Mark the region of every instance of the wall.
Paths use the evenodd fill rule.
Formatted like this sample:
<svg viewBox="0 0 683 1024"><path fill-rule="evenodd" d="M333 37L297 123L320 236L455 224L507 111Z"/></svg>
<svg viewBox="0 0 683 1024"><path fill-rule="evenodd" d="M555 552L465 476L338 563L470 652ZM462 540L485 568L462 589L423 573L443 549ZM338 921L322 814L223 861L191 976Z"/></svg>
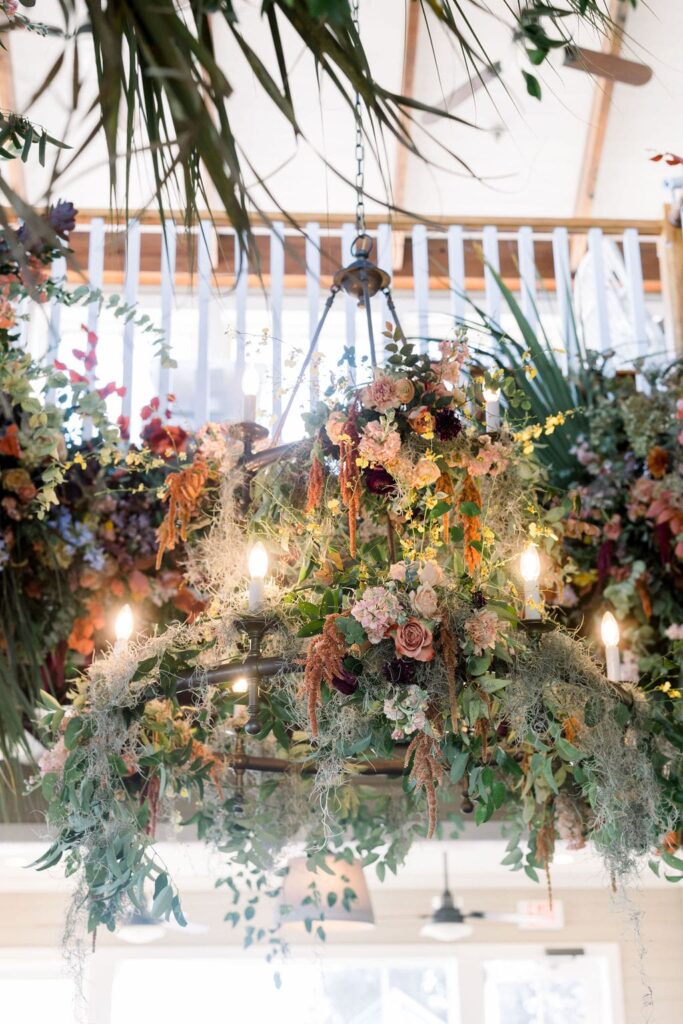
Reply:
<svg viewBox="0 0 683 1024"><path fill-rule="evenodd" d="M555 896L564 903L565 927L560 931L520 931L516 926L481 922L475 924L475 932L467 942L486 944L523 943L571 947L589 943L617 943L620 949L626 1024L666 1024L683 1019L683 973L680 967L680 952L683 947L683 892L673 887L665 890L649 890L633 895L633 908L642 911L641 934L646 953L643 969L656 999L651 1017L643 1007L644 989L639 962L639 946L627 909L621 909L604 890L559 890ZM1 893L0 898L0 963L2 959L1 947L58 948L66 899L65 893ZM378 925L371 933L354 933L339 937L340 944L415 945L429 949L429 943L419 938L420 916L429 911L429 895L424 891L392 891L377 889L371 893ZM235 946L241 942L239 932L221 921L228 907L229 895L225 889L209 892L187 892L183 902L188 921L210 925L206 934L192 936L176 931L153 947L156 954L164 947ZM514 911L517 899L539 899L538 888L508 892L472 888L463 893L465 909ZM99 949L127 948L114 937L103 933L97 939ZM457 957L459 946L448 947ZM443 945L433 946L443 954Z"/></svg>

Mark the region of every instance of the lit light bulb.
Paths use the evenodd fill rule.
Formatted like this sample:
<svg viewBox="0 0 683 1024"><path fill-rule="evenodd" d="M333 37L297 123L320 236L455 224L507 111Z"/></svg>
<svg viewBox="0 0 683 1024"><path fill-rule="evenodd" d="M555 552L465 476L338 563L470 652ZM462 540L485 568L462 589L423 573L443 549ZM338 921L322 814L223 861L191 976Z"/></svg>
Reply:
<svg viewBox="0 0 683 1024"><path fill-rule="evenodd" d="M486 428L487 432L492 433L499 431L501 418L500 415L500 390L489 388L485 388L483 394L486 404Z"/></svg>
<svg viewBox="0 0 683 1024"><path fill-rule="evenodd" d="M535 544L531 543L524 550L520 559L520 570L524 583L524 619L528 621L541 619L539 580L541 569L539 553Z"/></svg>
<svg viewBox="0 0 683 1024"><path fill-rule="evenodd" d="M115 634L117 642L125 644L129 640L134 628L134 620L132 610L130 604L125 604L120 610L116 618L115 625Z"/></svg>
<svg viewBox="0 0 683 1024"><path fill-rule="evenodd" d="M252 366L247 366L244 371L242 378L241 384L243 395L243 420L250 423L256 421L256 401L260 386L260 376L258 370Z"/></svg>
<svg viewBox="0 0 683 1024"><path fill-rule="evenodd" d="M541 567L538 549L535 544L530 543L523 551L520 561L520 568L523 579L527 582L535 582L539 580Z"/></svg>
<svg viewBox="0 0 683 1024"><path fill-rule="evenodd" d="M243 694L247 693L249 684L247 679L245 677L241 677L234 681L232 685L232 689L233 693L239 694Z"/></svg>
<svg viewBox="0 0 683 1024"><path fill-rule="evenodd" d="M128 647L128 643L134 628L134 619L132 610L129 604L125 604L119 611L116 617L114 629L116 640L114 646L114 654L120 654L126 651Z"/></svg>
<svg viewBox="0 0 683 1024"><path fill-rule="evenodd" d="M268 570L268 556L264 545L259 541L250 549L248 560L249 573L251 578L249 588L249 611L258 612L262 607L264 595L264 580Z"/></svg>
<svg viewBox="0 0 683 1024"><path fill-rule="evenodd" d="M601 626L601 633L602 641L605 647L607 677L610 681L619 682L621 678L621 665L619 648L620 634L618 622L611 611L606 611L602 617Z"/></svg>

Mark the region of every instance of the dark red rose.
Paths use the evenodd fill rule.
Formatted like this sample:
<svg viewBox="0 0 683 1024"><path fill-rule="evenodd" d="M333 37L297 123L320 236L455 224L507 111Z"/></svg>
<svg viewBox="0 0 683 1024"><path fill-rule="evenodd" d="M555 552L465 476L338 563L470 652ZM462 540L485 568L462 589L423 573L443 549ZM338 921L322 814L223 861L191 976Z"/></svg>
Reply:
<svg viewBox="0 0 683 1024"><path fill-rule="evenodd" d="M462 429L462 423L460 419L454 411L450 409L443 409L435 413L435 431L439 439L443 441L453 440L458 436Z"/></svg>
<svg viewBox="0 0 683 1024"><path fill-rule="evenodd" d="M365 468L363 475L366 487L369 492L373 494L386 496L394 493L396 488L395 480L387 470L381 467Z"/></svg>
<svg viewBox="0 0 683 1024"><path fill-rule="evenodd" d="M168 451L174 454L184 450L189 435L180 426L164 424L159 417L155 417L146 424L141 435L148 448L156 455L165 456Z"/></svg>
<svg viewBox="0 0 683 1024"><path fill-rule="evenodd" d="M344 695L348 696L354 694L358 688L358 678L350 672L344 669L341 676L335 676L332 681L332 687Z"/></svg>

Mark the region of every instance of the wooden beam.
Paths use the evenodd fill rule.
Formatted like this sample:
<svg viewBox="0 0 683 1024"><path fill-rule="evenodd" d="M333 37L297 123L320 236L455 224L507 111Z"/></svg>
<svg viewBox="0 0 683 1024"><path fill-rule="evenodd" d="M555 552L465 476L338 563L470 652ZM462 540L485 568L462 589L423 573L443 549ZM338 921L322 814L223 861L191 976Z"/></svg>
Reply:
<svg viewBox="0 0 683 1024"><path fill-rule="evenodd" d="M661 271L662 289L664 300L667 332L673 342L676 353L679 357L683 355L683 231L671 223L668 214L671 209L666 207L662 224L662 231L658 251Z"/></svg>
<svg viewBox="0 0 683 1024"><path fill-rule="evenodd" d="M408 0L408 7L405 34L401 94L413 98L415 85L415 71L421 12L420 3L415 0ZM396 163L392 183L392 196L393 206L404 208L408 174L409 149L397 141ZM405 245L405 231L394 230L392 237L392 266L394 271L400 270L404 263ZM402 110L400 117L400 130L407 135L411 135L411 121L408 114Z"/></svg>
<svg viewBox="0 0 683 1024"><path fill-rule="evenodd" d="M12 68L11 45L11 33L5 32L3 38L4 49L0 49L0 107L4 110L11 112L16 112L16 107ZM17 157L4 164L7 169L7 177L10 186L22 199L26 199L26 191L24 163Z"/></svg>
<svg viewBox="0 0 683 1024"><path fill-rule="evenodd" d="M585 144L573 216L579 218L591 217L604 149L615 84L614 80L599 78L595 82L589 125ZM617 57L621 52L628 10L623 0L611 0L609 13L614 24L614 28L602 47L604 53ZM586 249L586 239L574 239L571 246L571 266L574 271Z"/></svg>

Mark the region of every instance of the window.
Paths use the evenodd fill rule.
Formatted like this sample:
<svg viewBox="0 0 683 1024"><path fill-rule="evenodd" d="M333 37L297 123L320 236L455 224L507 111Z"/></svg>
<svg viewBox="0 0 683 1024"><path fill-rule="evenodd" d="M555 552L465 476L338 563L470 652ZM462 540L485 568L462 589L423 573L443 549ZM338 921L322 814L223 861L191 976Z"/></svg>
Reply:
<svg viewBox="0 0 683 1024"><path fill-rule="evenodd" d="M30 961L6 959L3 954L0 958L0 1004L3 1021L30 1024L72 1024L74 1017L75 984L66 974L64 966L59 960L42 962L31 957Z"/></svg>
<svg viewBox="0 0 683 1024"><path fill-rule="evenodd" d="M484 963L485 1024L600 1024L614 1019L610 1005L605 959L597 956L584 957L547 956L542 959L525 959L491 960Z"/></svg>
<svg viewBox="0 0 683 1024"><path fill-rule="evenodd" d="M280 966L281 988L275 985L275 967L257 959L245 960L230 954L224 958L196 959L130 959L117 964L114 979L111 1024L128 1024L135 1019L161 1019L166 1024L182 1024L191 1019L208 1019L217 1024L237 1019L276 1020L281 1024L458 1024L454 999L452 970L448 965L408 960L367 960L292 959Z"/></svg>

